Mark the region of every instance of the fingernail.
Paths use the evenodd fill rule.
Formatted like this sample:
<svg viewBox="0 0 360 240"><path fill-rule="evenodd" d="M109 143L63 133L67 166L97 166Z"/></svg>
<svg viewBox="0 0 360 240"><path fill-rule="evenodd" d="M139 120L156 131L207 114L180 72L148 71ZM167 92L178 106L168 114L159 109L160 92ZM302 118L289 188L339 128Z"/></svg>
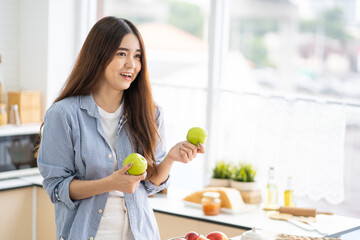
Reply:
<svg viewBox="0 0 360 240"><path fill-rule="evenodd" d="M130 163L125 166L128 167L129 167L133 164L131 163Z"/></svg>

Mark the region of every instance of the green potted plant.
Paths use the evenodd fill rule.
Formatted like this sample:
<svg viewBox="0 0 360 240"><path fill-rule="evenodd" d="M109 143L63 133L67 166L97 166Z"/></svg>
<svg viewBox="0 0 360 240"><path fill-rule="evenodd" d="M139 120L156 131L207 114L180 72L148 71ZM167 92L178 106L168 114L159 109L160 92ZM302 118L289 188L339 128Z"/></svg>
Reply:
<svg viewBox="0 0 360 240"><path fill-rule="evenodd" d="M223 160L219 160L215 163L215 167L213 169L213 173L212 177L210 181L210 186L219 187L229 187L232 173L232 165L229 163L228 163Z"/></svg>
<svg viewBox="0 0 360 240"><path fill-rule="evenodd" d="M252 164L248 163L239 163L239 164L233 167L232 172L230 186L239 190L240 191L251 191L256 189L257 184L255 180L256 173L256 169L255 168Z"/></svg>

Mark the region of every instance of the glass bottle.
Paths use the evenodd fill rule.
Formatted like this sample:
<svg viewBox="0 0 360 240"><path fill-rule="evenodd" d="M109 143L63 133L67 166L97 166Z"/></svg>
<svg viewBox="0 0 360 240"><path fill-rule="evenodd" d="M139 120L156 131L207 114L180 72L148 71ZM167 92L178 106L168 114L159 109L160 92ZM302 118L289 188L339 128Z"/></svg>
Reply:
<svg viewBox="0 0 360 240"><path fill-rule="evenodd" d="M6 125L7 123L7 115L6 104L0 103L0 125Z"/></svg>
<svg viewBox="0 0 360 240"><path fill-rule="evenodd" d="M205 192L204 191L203 196L201 203L202 203L202 208L205 215L217 215L220 213L221 205L221 201L219 197L221 195L217 192Z"/></svg>
<svg viewBox="0 0 360 240"><path fill-rule="evenodd" d="M294 192L292 186L292 177L288 177L287 182L287 186L285 191L284 192L284 206L290 206L294 207L295 206L294 199Z"/></svg>
<svg viewBox="0 0 360 240"><path fill-rule="evenodd" d="M278 190L277 186L275 182L274 175L274 168L272 167L271 166L269 170L268 183L266 187L265 207L266 208L273 209L277 209L278 207Z"/></svg>
<svg viewBox="0 0 360 240"><path fill-rule="evenodd" d="M6 95L4 83L4 78L2 64L2 57L0 54L0 104L6 104Z"/></svg>
<svg viewBox="0 0 360 240"><path fill-rule="evenodd" d="M16 104L12 105L11 104L10 109L9 124L12 124L18 126L20 125L20 119L18 105Z"/></svg>

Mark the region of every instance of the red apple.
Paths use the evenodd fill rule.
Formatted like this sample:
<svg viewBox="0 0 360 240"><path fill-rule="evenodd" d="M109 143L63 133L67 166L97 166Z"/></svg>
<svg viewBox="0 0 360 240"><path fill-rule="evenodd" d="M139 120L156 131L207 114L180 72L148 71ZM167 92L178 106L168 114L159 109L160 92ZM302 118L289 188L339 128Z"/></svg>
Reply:
<svg viewBox="0 0 360 240"><path fill-rule="evenodd" d="M198 235L200 236L195 240L209 240L209 239L202 235Z"/></svg>
<svg viewBox="0 0 360 240"><path fill-rule="evenodd" d="M212 231L214 232L210 232L207 236L208 239L213 240L229 240L229 238L223 233L219 231Z"/></svg>
<svg viewBox="0 0 360 240"><path fill-rule="evenodd" d="M188 233L185 237L186 240L197 240L200 235L197 233L193 231L192 231Z"/></svg>

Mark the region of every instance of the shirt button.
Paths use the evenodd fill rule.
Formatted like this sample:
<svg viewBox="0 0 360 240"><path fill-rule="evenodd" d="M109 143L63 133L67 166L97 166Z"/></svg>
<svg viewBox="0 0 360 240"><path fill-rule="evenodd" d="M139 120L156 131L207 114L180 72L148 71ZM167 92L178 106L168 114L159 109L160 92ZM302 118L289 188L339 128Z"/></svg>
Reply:
<svg viewBox="0 0 360 240"><path fill-rule="evenodd" d="M92 237L89 237L89 240L94 240L94 237L90 236Z"/></svg>
<svg viewBox="0 0 360 240"><path fill-rule="evenodd" d="M99 209L98 212L101 213L104 211L101 209Z"/></svg>
<svg viewBox="0 0 360 240"><path fill-rule="evenodd" d="M112 154L108 154L108 158L112 158Z"/></svg>

